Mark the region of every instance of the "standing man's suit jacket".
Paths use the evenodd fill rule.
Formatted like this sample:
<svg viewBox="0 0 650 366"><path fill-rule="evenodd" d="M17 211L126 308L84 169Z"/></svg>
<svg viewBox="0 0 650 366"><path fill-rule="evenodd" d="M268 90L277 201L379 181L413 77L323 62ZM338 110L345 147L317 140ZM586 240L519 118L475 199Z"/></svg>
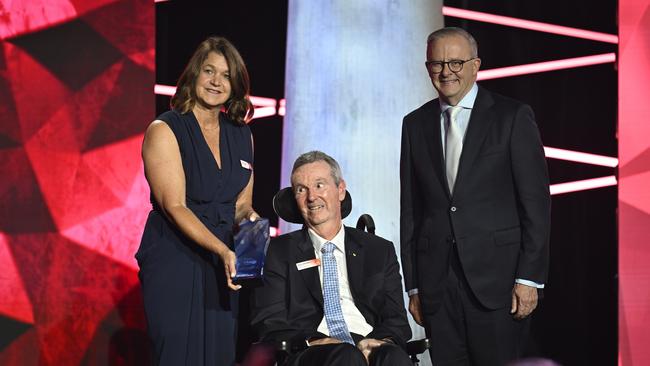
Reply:
<svg viewBox="0 0 650 366"><path fill-rule="evenodd" d="M255 290L252 323L262 340L288 340L295 344L304 344L306 339L327 337L316 330L324 316L323 297L317 266L298 271L296 264L315 258L314 249L306 228L297 231L272 239L267 252L264 269L264 286ZM403 345L412 335L406 316L403 299L403 289L394 247L389 241L356 229L345 227L345 248L349 284L355 304L373 330L367 337L379 339L390 338L397 343Z"/></svg>
<svg viewBox="0 0 650 366"><path fill-rule="evenodd" d="M451 249L456 246L464 273L473 293L484 306L491 309L510 306L515 277L544 284L547 279L549 248L550 206L549 183L544 153L532 110L529 106L479 87L464 141L453 196L448 188L441 137L439 100L434 99L406 116L403 121L401 161L401 253L406 289L418 288L424 314L432 314L439 308L443 287L448 272Z"/></svg>

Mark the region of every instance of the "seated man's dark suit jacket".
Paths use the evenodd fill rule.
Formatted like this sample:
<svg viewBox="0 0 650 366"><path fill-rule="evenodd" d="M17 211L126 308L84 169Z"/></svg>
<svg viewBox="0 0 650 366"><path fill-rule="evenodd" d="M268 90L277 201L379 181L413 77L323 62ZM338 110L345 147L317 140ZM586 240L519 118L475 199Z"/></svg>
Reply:
<svg viewBox="0 0 650 366"><path fill-rule="evenodd" d="M263 341L273 341L288 340L294 345L305 344L305 339L326 337L316 329L323 318L324 312L322 291L317 266L299 271L295 264L315 258L314 248L310 239L307 228L272 239L267 252L264 269L264 286L256 289L253 299L253 326ZM356 229L345 227L345 246L348 278L352 295L356 306L374 330L366 337L375 339L391 338L394 342L403 346L412 334L407 320L403 299L403 290L399 268L393 244L386 240Z"/></svg>
<svg viewBox="0 0 650 366"><path fill-rule="evenodd" d="M479 88L464 140L453 195L448 186L441 140L440 107L438 98L431 101L404 117L401 148L401 254L406 290L418 288L424 316L434 314L440 305L449 267L451 251L457 250L464 274L474 295L488 310L510 306L513 286L516 277L544 284L547 280L549 251L550 209L549 181L543 148L531 108L523 103Z"/></svg>

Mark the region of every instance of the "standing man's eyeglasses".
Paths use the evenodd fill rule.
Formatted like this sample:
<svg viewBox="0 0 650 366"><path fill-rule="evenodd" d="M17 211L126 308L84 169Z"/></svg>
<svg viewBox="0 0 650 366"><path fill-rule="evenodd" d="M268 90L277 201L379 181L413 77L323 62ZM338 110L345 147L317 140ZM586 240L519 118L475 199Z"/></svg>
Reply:
<svg viewBox="0 0 650 366"><path fill-rule="evenodd" d="M437 74L443 71L445 65L447 65L450 71L455 73L460 72L463 68L464 64L477 58L475 57L465 60L461 60L439 61L426 61L425 64L429 72Z"/></svg>

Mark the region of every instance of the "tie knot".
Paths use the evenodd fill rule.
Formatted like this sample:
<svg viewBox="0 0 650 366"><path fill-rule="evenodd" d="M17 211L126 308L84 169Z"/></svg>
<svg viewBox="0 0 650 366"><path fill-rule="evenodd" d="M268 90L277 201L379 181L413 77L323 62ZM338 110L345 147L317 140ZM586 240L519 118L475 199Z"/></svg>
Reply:
<svg viewBox="0 0 650 366"><path fill-rule="evenodd" d="M461 106L451 106L444 112L447 114L449 122L454 121L459 112L463 109L462 108Z"/></svg>
<svg viewBox="0 0 650 366"><path fill-rule="evenodd" d="M327 242L322 246L321 251L323 253L329 254L333 252L335 248L335 245L331 242Z"/></svg>

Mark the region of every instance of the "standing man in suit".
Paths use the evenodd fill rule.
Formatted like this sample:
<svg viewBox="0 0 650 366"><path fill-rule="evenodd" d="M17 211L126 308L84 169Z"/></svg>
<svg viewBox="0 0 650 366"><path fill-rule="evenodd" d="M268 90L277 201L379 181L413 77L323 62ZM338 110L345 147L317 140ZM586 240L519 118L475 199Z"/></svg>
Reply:
<svg viewBox="0 0 650 366"><path fill-rule="evenodd" d="M318 150L302 154L294 163L291 176L292 188L297 205L305 224L302 230L289 233L272 240L267 251L264 270L264 286L256 290L252 322L264 341L289 340L293 347L304 345L305 350L294 354L287 361L287 365L411 365L403 347L411 335L404 307L402 287L398 264L393 244L381 238L342 224L341 204L346 194L346 185L337 161Z"/></svg>
<svg viewBox="0 0 650 366"><path fill-rule="evenodd" d="M550 211L549 181L543 148L531 108L521 102L490 92L475 83L481 62L475 39L461 28L444 28L430 34L427 41L426 65L431 81L439 96L407 115L403 122L400 169L401 181L401 256L406 288L409 294L409 310L418 324L423 325L432 342L431 355L434 365L501 365L520 356L528 325L530 315L537 305L539 289L543 288L547 278L549 249Z"/></svg>

